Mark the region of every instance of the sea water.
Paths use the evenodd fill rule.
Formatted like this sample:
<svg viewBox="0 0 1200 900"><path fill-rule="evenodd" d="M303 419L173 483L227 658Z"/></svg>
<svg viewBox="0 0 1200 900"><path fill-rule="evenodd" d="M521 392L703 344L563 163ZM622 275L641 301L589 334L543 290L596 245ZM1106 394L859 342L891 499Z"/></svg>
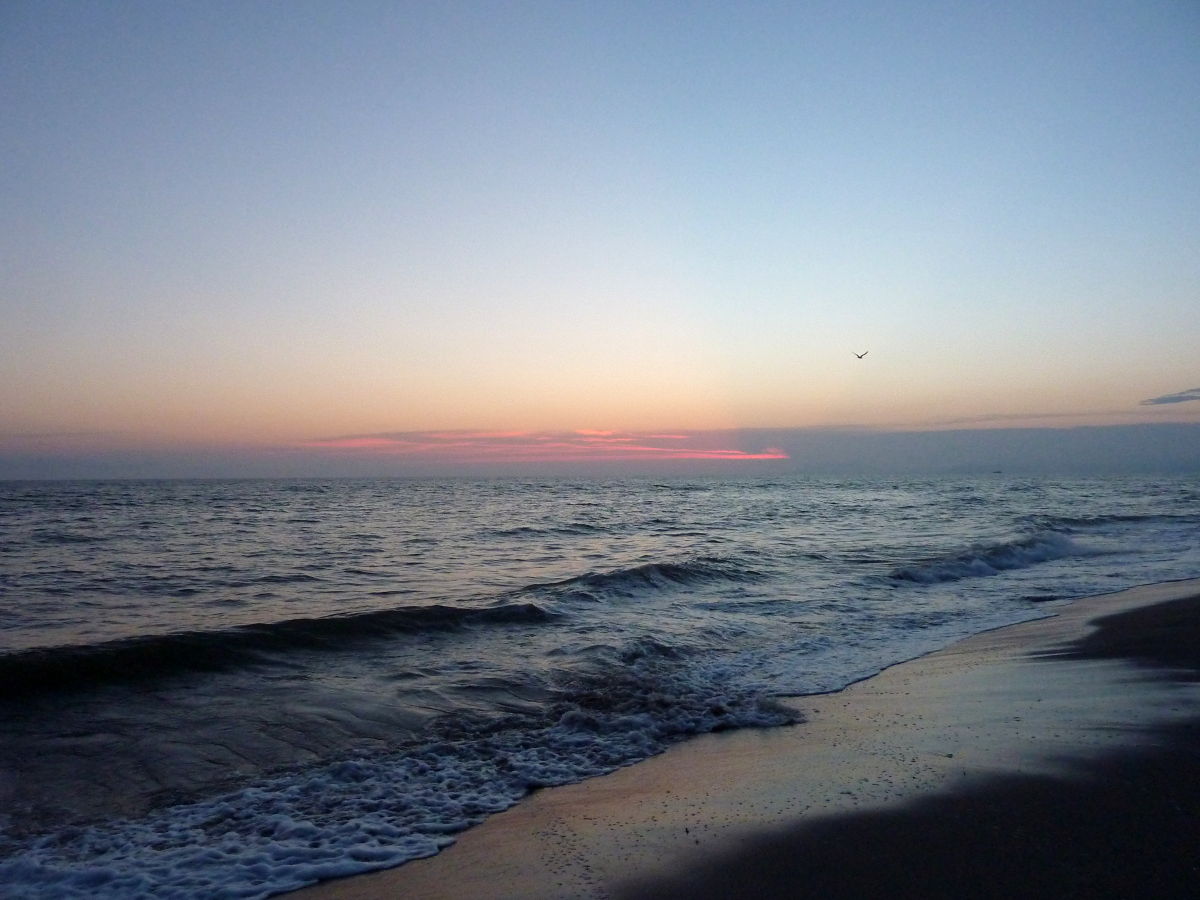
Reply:
<svg viewBox="0 0 1200 900"><path fill-rule="evenodd" d="M435 853L461 831L538 787L578 781L641 760L691 735L727 728L802 726L779 697L831 690L984 629L1050 614L1071 598L1200 574L1200 477L1025 478L994 476L927 479L315 480L0 483L0 881L7 897L255 897Z"/></svg>

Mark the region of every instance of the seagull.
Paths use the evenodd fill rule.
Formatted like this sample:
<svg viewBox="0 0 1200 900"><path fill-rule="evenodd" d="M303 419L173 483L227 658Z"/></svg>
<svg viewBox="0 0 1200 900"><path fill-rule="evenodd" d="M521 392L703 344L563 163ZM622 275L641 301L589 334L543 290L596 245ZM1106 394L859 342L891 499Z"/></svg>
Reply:
<svg viewBox="0 0 1200 900"><path fill-rule="evenodd" d="M869 351L869 350L860 354L852 351L853 355L857 356L856 357L856 358L861 359L866 356Z"/></svg>

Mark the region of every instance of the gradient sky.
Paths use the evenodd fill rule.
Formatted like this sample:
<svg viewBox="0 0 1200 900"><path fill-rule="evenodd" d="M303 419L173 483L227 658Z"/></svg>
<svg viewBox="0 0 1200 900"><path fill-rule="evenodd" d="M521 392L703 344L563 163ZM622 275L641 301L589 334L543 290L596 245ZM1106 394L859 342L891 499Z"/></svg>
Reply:
<svg viewBox="0 0 1200 900"><path fill-rule="evenodd" d="M1200 422L1200 6L1191 0L1051 3L283 2L7 2L0 6L0 455L166 447L387 452L448 432L528 434L524 446L610 435L661 453L676 432L837 427L904 429ZM700 436L690 446L768 458L779 446L736 445Z"/></svg>

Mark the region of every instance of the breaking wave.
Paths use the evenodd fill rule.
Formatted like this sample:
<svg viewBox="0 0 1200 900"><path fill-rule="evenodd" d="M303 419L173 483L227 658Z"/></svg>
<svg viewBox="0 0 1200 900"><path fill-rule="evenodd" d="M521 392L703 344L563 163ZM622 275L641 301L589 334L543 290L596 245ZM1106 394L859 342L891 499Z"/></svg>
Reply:
<svg viewBox="0 0 1200 900"><path fill-rule="evenodd" d="M1089 555L1089 551L1062 534L1054 532L1041 532L1023 539L996 545L975 548L956 554L896 568L887 576L894 581L930 584L995 575L1004 571L1026 568L1043 562L1075 556Z"/></svg>

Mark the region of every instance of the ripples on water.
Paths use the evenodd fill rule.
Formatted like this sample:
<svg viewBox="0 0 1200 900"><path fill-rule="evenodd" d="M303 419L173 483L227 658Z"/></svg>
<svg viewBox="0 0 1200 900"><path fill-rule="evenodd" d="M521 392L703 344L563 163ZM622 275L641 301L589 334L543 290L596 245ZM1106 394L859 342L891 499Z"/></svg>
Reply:
<svg viewBox="0 0 1200 900"><path fill-rule="evenodd" d="M8 858L0 878L26 896L256 895L435 852L458 829L512 803L533 786L578 780L647 757L690 733L793 721L773 697L836 688L888 665L988 627L1049 613L1057 601L1152 581L1200 575L1200 482L1193 478L1021 479L994 477L933 480L303 481L0 483L0 799Z"/></svg>

